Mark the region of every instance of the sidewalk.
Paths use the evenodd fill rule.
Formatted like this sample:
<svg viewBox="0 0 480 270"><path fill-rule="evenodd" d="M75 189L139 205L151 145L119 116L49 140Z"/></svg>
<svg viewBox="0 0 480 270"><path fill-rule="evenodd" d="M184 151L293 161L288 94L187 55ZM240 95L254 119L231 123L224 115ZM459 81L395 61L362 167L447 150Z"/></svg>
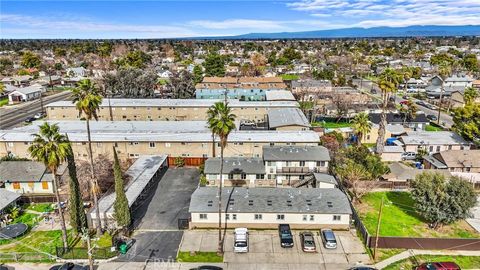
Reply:
<svg viewBox="0 0 480 270"><path fill-rule="evenodd" d="M375 268L382 269L393 263L413 256L414 255L452 255L473 256L480 256L480 251L471 251L457 250L459 251L453 250L411 250L410 249L375 264Z"/></svg>

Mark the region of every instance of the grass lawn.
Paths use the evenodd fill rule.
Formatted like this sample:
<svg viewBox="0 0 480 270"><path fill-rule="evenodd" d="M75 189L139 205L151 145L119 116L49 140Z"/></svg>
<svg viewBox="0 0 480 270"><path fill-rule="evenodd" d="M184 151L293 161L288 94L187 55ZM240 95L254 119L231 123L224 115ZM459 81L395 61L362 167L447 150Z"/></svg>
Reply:
<svg viewBox="0 0 480 270"><path fill-rule="evenodd" d="M42 213L45 212L49 212L53 211L52 204L50 203L36 203L34 204L29 204L26 209Z"/></svg>
<svg viewBox="0 0 480 270"><path fill-rule="evenodd" d="M377 249L377 261L382 261L398 254L406 250L407 249ZM371 249L373 257L373 248L372 251Z"/></svg>
<svg viewBox="0 0 480 270"><path fill-rule="evenodd" d="M462 238L475 238L480 237L465 221L459 221L453 224L434 230L430 229L425 221L415 211L413 207L414 203L408 192L372 192L362 197L362 204L357 203L356 207L363 222L370 234L373 236L376 230L379 209L382 196L384 199L384 204L380 229L380 236L384 236L439 237Z"/></svg>
<svg viewBox="0 0 480 270"><path fill-rule="evenodd" d="M441 131L444 129L440 127L435 124L429 123L431 124L427 124L425 128L426 131L430 131L434 132L437 131Z"/></svg>
<svg viewBox="0 0 480 270"><path fill-rule="evenodd" d="M419 263L430 262L434 261L439 262L452 261L456 263L463 269L477 269L480 265L480 256L447 256L425 255L414 256ZM394 263L382 269L387 270L400 270L413 269L416 265L414 258L410 256L410 258Z"/></svg>
<svg viewBox="0 0 480 270"><path fill-rule="evenodd" d="M177 261L182 262L204 262L219 263L223 262L223 258L222 256L218 256L216 252L195 252L195 255L191 256L190 252L179 252L177 257Z"/></svg>
<svg viewBox="0 0 480 270"><path fill-rule="evenodd" d="M311 125L331 129L338 128L351 127L352 125L351 123L343 121L337 122L326 121L324 122L315 122Z"/></svg>
<svg viewBox="0 0 480 270"><path fill-rule="evenodd" d="M6 245L6 247L0 247L0 252L45 252L51 254L55 254L55 248L58 246L63 246L62 241L62 235L61 230L54 230L50 231L32 231L22 238L21 238L13 245ZM73 235L72 231L68 231L69 241L73 240Z"/></svg>
<svg viewBox="0 0 480 270"><path fill-rule="evenodd" d="M299 78L299 76L294 74L282 74L281 77L283 80L298 80Z"/></svg>
<svg viewBox="0 0 480 270"><path fill-rule="evenodd" d="M1 107L8 104L8 98L4 98L0 99L0 107Z"/></svg>

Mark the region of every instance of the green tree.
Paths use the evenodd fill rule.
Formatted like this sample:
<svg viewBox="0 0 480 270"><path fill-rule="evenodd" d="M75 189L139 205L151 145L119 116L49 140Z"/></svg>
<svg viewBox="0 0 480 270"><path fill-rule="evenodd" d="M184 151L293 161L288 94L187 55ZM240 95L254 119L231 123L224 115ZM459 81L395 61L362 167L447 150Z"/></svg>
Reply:
<svg viewBox="0 0 480 270"><path fill-rule="evenodd" d="M203 81L203 70L201 66L199 65L195 65L193 70L194 82L196 84L197 84Z"/></svg>
<svg viewBox="0 0 480 270"><path fill-rule="evenodd" d="M12 69L14 64L13 61L7 58L2 58L4 57L0 58L0 73L7 73Z"/></svg>
<svg viewBox="0 0 480 270"><path fill-rule="evenodd" d="M462 63L464 67L468 70L473 72L477 72L479 69L479 64L477 58L478 57L474 54L468 54L462 59Z"/></svg>
<svg viewBox="0 0 480 270"><path fill-rule="evenodd" d="M476 99L479 95L479 91L472 87L469 87L464 90L464 96L463 96L465 104L469 104L474 103Z"/></svg>
<svg viewBox="0 0 480 270"><path fill-rule="evenodd" d="M339 164L336 168L336 172L342 181L345 187L349 189L352 194L355 201L360 201L362 196L367 193L370 189L366 185L362 185L362 181L368 180L369 175L366 169L361 165L352 160L347 160L344 164Z"/></svg>
<svg viewBox="0 0 480 270"><path fill-rule="evenodd" d="M125 193L124 186L124 181L120 165L115 147L113 148L114 158L114 168L115 188L115 192L116 196L114 204L114 216L116 220L117 225L124 227L128 226L131 222L130 208L129 207L128 200Z"/></svg>
<svg viewBox="0 0 480 270"><path fill-rule="evenodd" d="M458 220L467 218L470 214L470 210L476 203L477 199L473 188L469 182L458 177L450 177L447 179L444 174L428 172L425 172L416 176L415 180L411 182L411 193L412 197L415 202L415 209L429 223L432 228L436 229L441 225L450 224Z"/></svg>
<svg viewBox="0 0 480 270"><path fill-rule="evenodd" d="M90 164L90 168L92 183L90 183L91 190L94 201L94 206L96 210L96 224L97 236L101 236L102 232L99 207L98 206L98 195L99 189L95 174L93 156L91 141L90 122L93 119L98 120L98 113L99 107L102 102L102 98L93 82L88 79L86 79L79 82L77 87L72 92L73 102L79 112L79 116L85 115L86 125L87 129L88 149Z"/></svg>
<svg viewBox="0 0 480 270"><path fill-rule="evenodd" d="M70 224L76 234L82 233L82 229L87 228L87 222L82 198L80 190L79 183L77 176L77 172L75 162L74 153L71 147L70 143L68 149L67 161L69 176L69 204Z"/></svg>
<svg viewBox="0 0 480 270"><path fill-rule="evenodd" d="M228 102L218 102L211 106L207 112L207 119L209 127L213 134L217 135L219 137L221 150L220 151L220 158L221 162L220 167L220 181L218 187L218 192L219 196L218 203L219 225L218 228L219 232L218 253L223 255L223 243L224 239L222 236L222 219L221 221L222 205L221 201L222 195L223 178L224 156L224 150L227 145L228 137L231 132L236 128L235 124L235 120L236 116L231 112L231 108L228 106Z"/></svg>
<svg viewBox="0 0 480 270"><path fill-rule="evenodd" d="M39 68L41 64L41 61L39 56L30 51L25 51L22 56L21 61L21 65L25 67L26 68Z"/></svg>
<svg viewBox="0 0 480 270"><path fill-rule="evenodd" d="M205 76L218 76L222 77L225 76L225 62L223 58L219 55L215 53L212 53L207 56L203 65L205 69Z"/></svg>
<svg viewBox="0 0 480 270"><path fill-rule="evenodd" d="M352 121L352 127L356 134L358 138L357 142L360 146L362 139L363 141L364 136L370 132L372 127L372 123L369 120L368 114L364 112L360 112L362 113L357 114Z"/></svg>
<svg viewBox="0 0 480 270"><path fill-rule="evenodd" d="M69 152L70 145L66 136L59 133L58 125L54 124L45 123L40 126L39 134L33 134L34 138L32 145L27 149L31 157L37 161L44 163L45 165L53 175L53 188L57 202L57 207L59 212L63 244L64 248L68 247L67 231L66 228L63 210L58 189L58 181L57 172L58 168L65 160Z"/></svg>
<svg viewBox="0 0 480 270"><path fill-rule="evenodd" d="M480 103L469 103L463 107L455 109L453 118L454 126L451 128L465 139L474 142L478 145L480 145Z"/></svg>
<svg viewBox="0 0 480 270"><path fill-rule="evenodd" d="M151 56L144 52L140 50L135 50L127 53L125 57L118 59L115 63L118 67L135 68L139 69L143 69L147 64L151 63Z"/></svg>
<svg viewBox="0 0 480 270"><path fill-rule="evenodd" d="M7 87L3 84L5 83L0 82L0 94L3 94L6 88Z"/></svg>
<svg viewBox="0 0 480 270"><path fill-rule="evenodd" d="M417 108L414 103L412 99L408 99L405 104L401 104L401 106L400 111L404 118L404 125L407 120L411 120L415 119L417 111Z"/></svg>
<svg viewBox="0 0 480 270"><path fill-rule="evenodd" d="M153 72L132 68L121 68L115 73L108 73L104 76L103 81L105 92L108 96L112 96L124 98L153 98L155 95L154 89L155 90L158 76Z"/></svg>
<svg viewBox="0 0 480 270"><path fill-rule="evenodd" d="M386 116L387 106L391 95L396 92L399 81L399 77L397 72L391 68L387 68L380 74L378 82L379 88L381 89L382 105L382 109L379 126L378 136L376 144L376 154L382 154L384 150L385 135L386 129Z"/></svg>

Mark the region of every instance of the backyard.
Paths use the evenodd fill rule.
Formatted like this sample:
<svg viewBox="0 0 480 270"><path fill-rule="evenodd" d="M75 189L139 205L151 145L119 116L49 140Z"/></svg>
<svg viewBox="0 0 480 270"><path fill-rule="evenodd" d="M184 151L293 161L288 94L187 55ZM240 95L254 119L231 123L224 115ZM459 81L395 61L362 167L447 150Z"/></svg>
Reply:
<svg viewBox="0 0 480 270"><path fill-rule="evenodd" d="M328 119L330 120L325 120L320 122L316 122L312 123L312 126L316 126L330 129L339 128L351 127L352 125L351 123L344 120L338 121L332 120Z"/></svg>
<svg viewBox="0 0 480 270"><path fill-rule="evenodd" d="M480 236L469 224L462 220L435 230L429 228L427 223L416 212L414 208L414 202L408 192L397 192L391 191L389 192L372 192L362 197L362 203L355 206L359 213L361 219L370 234L374 235L376 230L379 210L382 197L384 198L384 204L379 235L381 236L418 237L476 238Z"/></svg>
<svg viewBox="0 0 480 270"><path fill-rule="evenodd" d="M426 131L441 131L444 129L435 124L431 123L429 124L427 124L425 128Z"/></svg>
<svg viewBox="0 0 480 270"><path fill-rule="evenodd" d="M401 270L412 269L418 264L435 261L436 262L448 262L448 261L457 263L462 269L477 269L480 264L480 256L449 256L427 255L417 255L419 256L412 257L392 264L384 268L384 270Z"/></svg>

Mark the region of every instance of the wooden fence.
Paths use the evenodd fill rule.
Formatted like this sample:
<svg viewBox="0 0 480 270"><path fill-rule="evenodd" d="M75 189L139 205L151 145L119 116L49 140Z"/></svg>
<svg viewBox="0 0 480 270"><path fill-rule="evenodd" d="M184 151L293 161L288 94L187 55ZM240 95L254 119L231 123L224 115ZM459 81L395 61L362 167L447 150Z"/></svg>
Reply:
<svg viewBox="0 0 480 270"><path fill-rule="evenodd" d="M472 239L462 238L421 238L399 237L378 237L378 248L392 248L399 249L403 248L408 249L441 250L466 250L475 251L480 250L480 239L476 238ZM370 237L370 240L368 246L374 249L375 243L375 237Z"/></svg>
<svg viewBox="0 0 480 270"><path fill-rule="evenodd" d="M169 155L168 160L168 165L171 166L176 166L176 164L175 160L178 158L179 158L183 159L184 163L184 166L199 166L203 164L207 158L195 157L170 157Z"/></svg>

